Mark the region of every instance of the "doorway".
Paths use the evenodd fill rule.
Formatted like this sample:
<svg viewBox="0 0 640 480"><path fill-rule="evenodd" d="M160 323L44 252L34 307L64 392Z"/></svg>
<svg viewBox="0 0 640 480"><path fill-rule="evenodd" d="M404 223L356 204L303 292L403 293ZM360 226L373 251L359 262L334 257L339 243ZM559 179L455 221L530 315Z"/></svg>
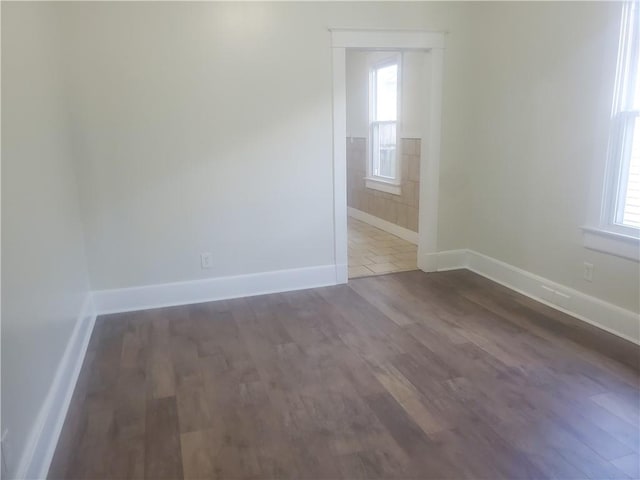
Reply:
<svg viewBox="0 0 640 480"><path fill-rule="evenodd" d="M420 177L420 137L422 117L419 110L426 92L425 52L358 49L348 48L346 52L346 137L348 241L348 278L355 278L417 269L417 257Z"/></svg>
<svg viewBox="0 0 640 480"><path fill-rule="evenodd" d="M410 246L416 250L416 267L427 272L437 270L438 191L440 152L440 121L444 35L440 33L417 31L373 31L335 29L331 31L333 56L334 184L335 254L337 283L346 283L349 276L349 252L358 257L354 242L349 243L349 224L352 228L352 237L362 239L365 230L373 229L377 251L372 252L382 266L372 268L364 264L356 265L352 259L352 267L365 267L373 273L389 273L392 264L405 270L413 268L407 261ZM393 118L379 118L371 114L377 107L371 104L372 85L379 80L387 81L394 65L399 65L397 83L402 84L403 60L410 56L418 57L417 64L423 75L414 79L423 94L420 99L409 103L402 101L403 88L399 89L397 101L398 108L395 126ZM364 101L367 107L367 127L358 127L347 114L348 97L347 57L369 57L366 76L369 87L366 95L360 94L360 102ZM346 170L349 164L360 169L360 189L358 193ZM413 207L411 225L405 211L399 213L397 203ZM403 158L403 153L414 157L413 177L408 173L410 162ZM411 190L414 186L403 186L403 179L413 178L420 188ZM352 277L367 274L365 269L351 268ZM349 162L349 155L360 155L358 162ZM383 199L396 203L395 207L384 205ZM386 259L395 261L385 262L385 253L391 256ZM395 237L384 238L385 233ZM397 202L403 194L403 202Z"/></svg>

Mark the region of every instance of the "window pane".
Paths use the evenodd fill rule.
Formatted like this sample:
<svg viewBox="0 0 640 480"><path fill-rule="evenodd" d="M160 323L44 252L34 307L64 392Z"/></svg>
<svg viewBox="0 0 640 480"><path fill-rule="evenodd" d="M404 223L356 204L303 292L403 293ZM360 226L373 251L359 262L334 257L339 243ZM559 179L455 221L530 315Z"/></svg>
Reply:
<svg viewBox="0 0 640 480"><path fill-rule="evenodd" d="M372 133L373 175L389 178L396 178L396 122L388 123L373 123Z"/></svg>
<svg viewBox="0 0 640 480"><path fill-rule="evenodd" d="M631 70L629 73L628 82L632 85L636 84L632 94L631 105L633 110L640 110L640 63L636 56L635 63L631 60L630 65ZM638 32L635 32L635 37L632 32L630 36L630 42L638 41ZM637 10L636 13L636 22L630 26L634 30L639 28L637 17L638 15ZM636 50L635 54L638 55L638 48L636 44Z"/></svg>
<svg viewBox="0 0 640 480"><path fill-rule="evenodd" d="M633 133L633 137L628 174L626 180L626 195L624 200L623 221L624 225L640 228L640 120L637 116L636 119Z"/></svg>
<svg viewBox="0 0 640 480"><path fill-rule="evenodd" d="M634 110L640 110L640 62L637 62L636 66L635 79L635 86L634 99L632 102L633 107L631 108Z"/></svg>
<svg viewBox="0 0 640 480"><path fill-rule="evenodd" d="M376 69L376 109L375 107L376 116L375 120L380 121L397 121L397 100L398 68L397 63Z"/></svg>

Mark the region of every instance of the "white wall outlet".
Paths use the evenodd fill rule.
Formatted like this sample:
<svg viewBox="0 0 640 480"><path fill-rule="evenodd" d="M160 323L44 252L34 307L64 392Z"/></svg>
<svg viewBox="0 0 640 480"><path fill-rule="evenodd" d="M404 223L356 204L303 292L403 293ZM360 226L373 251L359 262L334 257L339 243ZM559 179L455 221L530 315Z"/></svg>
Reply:
<svg viewBox="0 0 640 480"><path fill-rule="evenodd" d="M203 269L207 269L212 267L213 265L213 258L211 253L209 252L202 252L201 255L201 266Z"/></svg>
<svg viewBox="0 0 640 480"><path fill-rule="evenodd" d="M583 276L586 281L591 282L593 281L593 275L594 265L590 263L586 262L584 262L584 267Z"/></svg>

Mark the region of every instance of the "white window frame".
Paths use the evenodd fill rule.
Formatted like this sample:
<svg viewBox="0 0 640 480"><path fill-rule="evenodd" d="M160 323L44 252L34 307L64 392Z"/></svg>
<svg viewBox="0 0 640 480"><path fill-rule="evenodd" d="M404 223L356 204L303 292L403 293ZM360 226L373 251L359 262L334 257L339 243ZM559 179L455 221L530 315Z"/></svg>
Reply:
<svg viewBox="0 0 640 480"><path fill-rule="evenodd" d="M396 195L401 195L401 148L400 144L402 79L402 56L401 52L390 52L390 54L383 59L376 61L369 66L368 120L367 143L367 175L365 178L365 187ZM377 87L374 72L377 70L394 64L397 65L396 125L396 151L395 174L394 178L390 178L374 175L373 170L373 150L372 146L373 138L372 132L375 124L386 123L377 121L375 118L376 101L375 100Z"/></svg>
<svg viewBox="0 0 640 480"><path fill-rule="evenodd" d="M607 159L600 212L599 225L583 227L584 247L639 261L640 257L640 229L622 223L624 202L626 195L626 183L622 180L627 178L630 159L634 122L640 121L637 110L633 110L633 96L635 84L640 78L635 78L640 54L640 30L639 26L640 8L637 2L627 2L623 6L613 102Z"/></svg>
<svg viewBox="0 0 640 480"><path fill-rule="evenodd" d="M420 30L374 30L330 28L332 55L333 185L333 224L335 279L336 284L348 283L347 171L346 152L346 54L348 49L400 51L407 50L424 52L423 65L429 74L424 84L425 94L419 109L421 114L419 136L421 142L418 245L418 267L424 272L433 272L446 267L438 260L442 258L438 248L439 226L439 193L441 154L442 101L445 48L445 33Z"/></svg>

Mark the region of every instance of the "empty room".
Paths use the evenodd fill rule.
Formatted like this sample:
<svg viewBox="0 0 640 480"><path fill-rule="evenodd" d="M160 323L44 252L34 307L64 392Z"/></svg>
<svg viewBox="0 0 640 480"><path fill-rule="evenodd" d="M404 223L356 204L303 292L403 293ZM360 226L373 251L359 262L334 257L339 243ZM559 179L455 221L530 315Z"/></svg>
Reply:
<svg viewBox="0 0 640 480"><path fill-rule="evenodd" d="M640 479L640 5L636 2L445 2L183 2L1 1L1 475L7 479L416 479Z"/></svg>

